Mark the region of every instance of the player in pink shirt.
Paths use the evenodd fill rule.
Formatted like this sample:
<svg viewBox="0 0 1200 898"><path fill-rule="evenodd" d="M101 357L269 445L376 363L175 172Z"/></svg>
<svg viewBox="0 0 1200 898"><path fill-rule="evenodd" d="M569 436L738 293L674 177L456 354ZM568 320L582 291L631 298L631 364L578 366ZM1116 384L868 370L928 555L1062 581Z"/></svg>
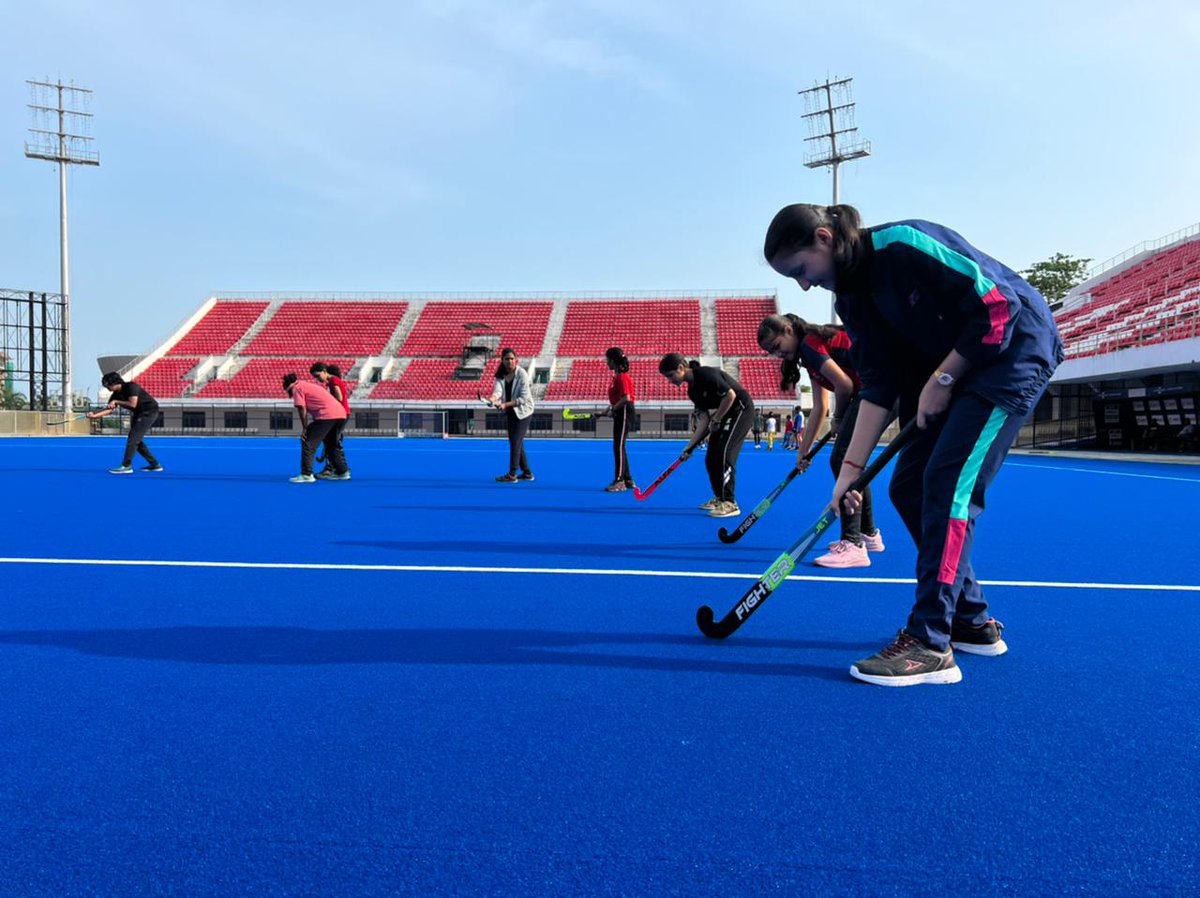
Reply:
<svg viewBox="0 0 1200 898"><path fill-rule="evenodd" d="M339 422L345 423L347 414L342 402L330 394L324 387L312 382L300 382L295 372L283 376L283 389L288 393L299 412L304 431L302 436L301 473L289 480L295 483L313 483L316 479L313 475L313 458L318 444L323 444L326 458L334 473L329 479L349 481L350 477L338 439Z"/></svg>
<svg viewBox="0 0 1200 898"><path fill-rule="evenodd" d="M336 398L341 402L348 417L335 425L337 442L342 451L344 458L344 432L349 420L350 409L348 384L342 378L339 366L317 362L310 367L310 374ZM326 458L316 458L317 462L326 461L326 467L315 475L319 479L333 479L336 474Z"/></svg>

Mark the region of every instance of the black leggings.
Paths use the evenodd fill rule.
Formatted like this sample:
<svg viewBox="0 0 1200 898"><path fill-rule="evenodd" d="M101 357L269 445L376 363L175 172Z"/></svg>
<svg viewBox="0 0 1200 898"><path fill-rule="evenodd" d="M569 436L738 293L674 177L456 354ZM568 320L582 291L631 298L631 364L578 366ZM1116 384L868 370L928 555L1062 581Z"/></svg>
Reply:
<svg viewBox="0 0 1200 898"><path fill-rule="evenodd" d="M623 482L627 485L632 484L626 444L628 431L633 419L634 409L632 404L627 403L613 412L613 447L615 471L614 482Z"/></svg>
<svg viewBox="0 0 1200 898"><path fill-rule="evenodd" d="M144 438L152 428L157 418L157 412L134 417L131 421L122 466L127 467L131 466L135 452L139 454L152 466L157 466L158 462L155 457L145 443Z"/></svg>
<svg viewBox="0 0 1200 898"><path fill-rule="evenodd" d="M506 414L506 420L510 454L508 474L516 475L519 466L520 471L527 474L531 473L523 444L531 423L532 415L520 420L513 409L507 409Z"/></svg>
<svg viewBox="0 0 1200 898"><path fill-rule="evenodd" d="M862 490L862 503L859 511L853 514L844 512L840 515L841 539L859 545L863 544L863 533L874 533L876 529L873 514L873 506L871 489L869 485ZM854 395L843 415L830 460L830 464L835 480L839 475L846 452L852 437L861 401L860 396ZM895 418L894 412L888 416L888 424ZM869 459L860 461L864 465L868 463Z"/></svg>
<svg viewBox="0 0 1200 898"><path fill-rule="evenodd" d="M710 435L705 462L714 496L723 501L735 502L736 461L752 425L754 413L753 408L745 409L736 404L721 421L717 431Z"/></svg>
<svg viewBox="0 0 1200 898"><path fill-rule="evenodd" d="M331 419L315 420L310 421L302 436L301 473L311 475L313 471L313 460L317 446L323 444L328 468L337 474L347 473L347 468L339 439L340 432L339 423L344 427L344 419Z"/></svg>

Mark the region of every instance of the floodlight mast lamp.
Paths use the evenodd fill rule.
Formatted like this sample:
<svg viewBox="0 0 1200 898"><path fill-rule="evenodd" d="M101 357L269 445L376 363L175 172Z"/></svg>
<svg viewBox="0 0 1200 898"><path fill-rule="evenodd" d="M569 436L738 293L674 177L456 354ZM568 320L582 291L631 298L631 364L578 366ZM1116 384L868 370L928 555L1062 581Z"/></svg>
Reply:
<svg viewBox="0 0 1200 898"><path fill-rule="evenodd" d="M839 167L841 163L871 155L871 142L857 138L857 128L854 124L854 103L851 97L851 77L816 84L813 88L798 92L804 99L809 112L803 116L809 127L810 135L805 142L819 142L816 150L805 155L805 166L811 168L831 167L832 171L832 205L840 203ZM831 321L838 322L836 310L831 301ZM840 142L838 142L841 135L855 135Z"/></svg>
<svg viewBox="0 0 1200 898"><path fill-rule="evenodd" d="M67 165L100 165L99 154L92 149L93 138L85 132L90 130L91 114L80 107L89 104L92 91L72 85L64 85L61 81L27 81L33 102L28 104L36 124L46 123L57 128L31 127L32 140L25 143L25 154L27 158L56 162L59 167L60 255L60 275L62 302L62 367L61 400L63 413L70 414L73 409L71 374L70 284L69 265ZM49 105L49 99L56 99L55 105Z"/></svg>

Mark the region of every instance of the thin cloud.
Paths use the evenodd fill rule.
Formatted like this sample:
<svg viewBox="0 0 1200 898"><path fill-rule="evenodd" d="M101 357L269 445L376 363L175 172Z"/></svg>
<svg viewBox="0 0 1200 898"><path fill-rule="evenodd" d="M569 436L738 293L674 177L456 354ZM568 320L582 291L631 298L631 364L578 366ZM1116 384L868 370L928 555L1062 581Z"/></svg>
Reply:
<svg viewBox="0 0 1200 898"><path fill-rule="evenodd" d="M663 99L678 100L680 90L663 69L629 53L613 50L604 38L581 36L586 11L567 3L553 4L541 2L518 4L488 0L431 0L422 6L432 15L451 19L505 55L511 63L522 66L540 66L579 73L590 78L625 82ZM605 24L594 16L586 16L595 27Z"/></svg>

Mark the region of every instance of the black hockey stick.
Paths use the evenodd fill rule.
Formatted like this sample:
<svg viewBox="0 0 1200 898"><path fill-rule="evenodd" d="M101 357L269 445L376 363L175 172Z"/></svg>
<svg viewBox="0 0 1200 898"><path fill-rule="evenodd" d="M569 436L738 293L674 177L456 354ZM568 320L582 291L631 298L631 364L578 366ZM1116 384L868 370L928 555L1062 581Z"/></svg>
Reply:
<svg viewBox="0 0 1200 898"><path fill-rule="evenodd" d="M730 544L738 540L762 517L787 486L791 483L800 472L797 468L793 467L781 483L772 490L746 518L742 520L731 534L723 527L718 530L718 537L723 543ZM803 458L809 462L830 439L833 431L828 431L810 450Z"/></svg>
<svg viewBox="0 0 1200 898"><path fill-rule="evenodd" d="M66 418L62 420L50 421L45 422L47 426L59 426L67 424L77 420L83 419L88 417L87 413L82 413Z"/></svg>
<svg viewBox="0 0 1200 898"><path fill-rule="evenodd" d="M827 507L814 524L787 550L778 558L720 621L715 620L713 609L705 604L697 610L696 619L701 632L708 638L723 639L734 633L786 578L799 561L837 517L831 507ZM849 490L861 491L918 432L915 417L879 455L849 486Z"/></svg>

